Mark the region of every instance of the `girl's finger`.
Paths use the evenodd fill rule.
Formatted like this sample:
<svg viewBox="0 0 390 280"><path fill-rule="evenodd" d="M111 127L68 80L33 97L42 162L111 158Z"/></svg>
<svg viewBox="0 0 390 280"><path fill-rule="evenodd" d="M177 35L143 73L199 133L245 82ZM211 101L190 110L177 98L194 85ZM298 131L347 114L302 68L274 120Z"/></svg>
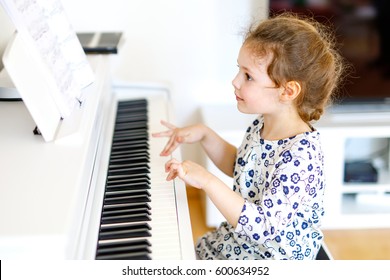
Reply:
<svg viewBox="0 0 390 280"><path fill-rule="evenodd" d="M176 178L178 174L176 170L171 170L173 171L169 172L166 178L167 182L168 181L172 180Z"/></svg>
<svg viewBox="0 0 390 280"><path fill-rule="evenodd" d="M173 158L171 159L165 163L165 172L169 172L170 170L171 165L174 164L178 164L180 163L177 159Z"/></svg>
<svg viewBox="0 0 390 280"><path fill-rule="evenodd" d="M152 136L155 137L168 137L172 136L173 132L173 130L167 130L167 131L152 133Z"/></svg>
<svg viewBox="0 0 390 280"><path fill-rule="evenodd" d="M177 129L175 128L177 127L172 124L163 120L161 120L160 123L164 126L172 130Z"/></svg>
<svg viewBox="0 0 390 280"><path fill-rule="evenodd" d="M172 151L176 149L179 144L176 140L177 136L176 135L172 135L165 146L163 150L160 154L161 155L169 155L173 152Z"/></svg>
<svg viewBox="0 0 390 280"><path fill-rule="evenodd" d="M181 169L181 165L180 163L176 161L177 162L170 162L168 165L168 170L169 172L167 176L166 180L172 180L179 176L180 171Z"/></svg>

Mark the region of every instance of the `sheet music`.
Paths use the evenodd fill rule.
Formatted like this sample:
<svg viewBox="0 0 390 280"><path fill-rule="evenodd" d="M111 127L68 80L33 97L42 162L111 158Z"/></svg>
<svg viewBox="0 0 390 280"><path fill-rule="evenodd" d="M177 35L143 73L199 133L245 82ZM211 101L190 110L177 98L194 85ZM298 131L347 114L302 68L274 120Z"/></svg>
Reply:
<svg viewBox="0 0 390 280"><path fill-rule="evenodd" d="M23 40L26 40L26 47L35 47L38 59L41 59L48 69L48 75L52 75L52 84L58 90L53 92L53 97L63 117L69 116L75 107L79 105L82 100L81 89L93 82L94 75L78 39L76 34L68 20L60 0L0 0L0 2L8 13L13 21L18 32L23 35Z"/></svg>

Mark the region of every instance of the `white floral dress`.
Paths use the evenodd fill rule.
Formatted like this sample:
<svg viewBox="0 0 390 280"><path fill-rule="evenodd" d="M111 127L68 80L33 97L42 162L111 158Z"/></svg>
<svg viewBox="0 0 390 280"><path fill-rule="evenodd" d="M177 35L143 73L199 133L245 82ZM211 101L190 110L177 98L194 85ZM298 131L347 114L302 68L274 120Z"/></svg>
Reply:
<svg viewBox="0 0 390 280"><path fill-rule="evenodd" d="M318 131L307 132L289 138L276 141L263 140L260 136L260 131L263 125L263 120L260 115L248 128L242 143L237 152L234 174L233 190L241 195L245 201L236 229L225 221L214 231L208 233L200 238L196 246L197 258L203 259L315 259L323 239L323 235L320 229L321 219L324 215L323 200L325 184L323 169L323 158Z"/></svg>

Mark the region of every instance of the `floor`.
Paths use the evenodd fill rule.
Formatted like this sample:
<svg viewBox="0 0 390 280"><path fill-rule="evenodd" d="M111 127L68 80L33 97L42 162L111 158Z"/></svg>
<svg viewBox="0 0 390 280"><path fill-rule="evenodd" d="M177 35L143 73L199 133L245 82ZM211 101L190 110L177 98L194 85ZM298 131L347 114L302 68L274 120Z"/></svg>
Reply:
<svg viewBox="0 0 390 280"><path fill-rule="evenodd" d="M325 241L333 259L338 260L390 260L390 229L366 229L362 230L328 230L324 231ZM187 193L191 219L194 242L202 235L211 229L205 224L205 213L203 205L204 198L201 191L187 186Z"/></svg>

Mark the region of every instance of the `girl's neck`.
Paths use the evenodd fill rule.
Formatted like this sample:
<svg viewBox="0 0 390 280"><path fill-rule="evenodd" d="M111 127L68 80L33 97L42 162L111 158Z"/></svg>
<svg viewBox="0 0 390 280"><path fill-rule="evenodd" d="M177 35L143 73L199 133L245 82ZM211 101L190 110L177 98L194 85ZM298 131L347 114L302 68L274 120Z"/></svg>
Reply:
<svg viewBox="0 0 390 280"><path fill-rule="evenodd" d="M263 116L264 121L263 126L260 132L261 136L263 139L272 141L289 138L303 133L312 131L311 126L305 122L300 118L298 114L294 115L281 115L283 114L275 116L266 116L268 115Z"/></svg>

